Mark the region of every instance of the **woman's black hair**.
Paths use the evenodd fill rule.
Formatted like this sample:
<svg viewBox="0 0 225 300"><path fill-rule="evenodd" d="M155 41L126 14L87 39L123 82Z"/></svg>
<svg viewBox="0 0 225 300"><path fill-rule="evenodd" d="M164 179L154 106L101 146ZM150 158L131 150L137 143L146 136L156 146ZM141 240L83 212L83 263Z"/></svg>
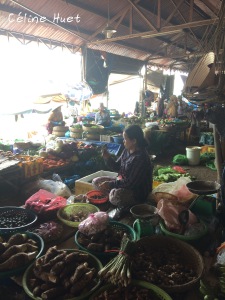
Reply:
<svg viewBox="0 0 225 300"><path fill-rule="evenodd" d="M126 127L124 131L130 140L136 139L138 147L143 148L148 146L147 142L144 137L144 134L142 128L138 125L131 125L127 127Z"/></svg>

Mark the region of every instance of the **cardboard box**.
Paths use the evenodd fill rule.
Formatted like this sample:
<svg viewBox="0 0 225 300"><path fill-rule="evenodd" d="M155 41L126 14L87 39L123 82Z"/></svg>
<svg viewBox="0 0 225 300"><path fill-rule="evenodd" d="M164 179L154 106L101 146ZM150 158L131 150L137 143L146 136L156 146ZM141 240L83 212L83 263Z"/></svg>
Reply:
<svg viewBox="0 0 225 300"><path fill-rule="evenodd" d="M75 195L84 194L85 194L89 191L93 190L94 189L91 182L95 178L103 176L107 176L116 177L118 173L114 172L100 170L100 171L93 173L80 179L75 181Z"/></svg>
<svg viewBox="0 0 225 300"><path fill-rule="evenodd" d="M111 142L113 141L112 137L108 135L100 135L100 141Z"/></svg>

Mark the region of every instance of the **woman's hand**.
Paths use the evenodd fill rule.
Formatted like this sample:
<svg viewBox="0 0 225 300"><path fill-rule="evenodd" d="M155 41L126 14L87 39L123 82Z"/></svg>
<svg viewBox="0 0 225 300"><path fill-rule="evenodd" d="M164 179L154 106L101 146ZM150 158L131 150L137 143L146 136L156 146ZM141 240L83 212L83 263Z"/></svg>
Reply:
<svg viewBox="0 0 225 300"><path fill-rule="evenodd" d="M102 152L102 156L104 159L108 159L110 156L110 154L107 149L107 145L106 147L104 146L103 145Z"/></svg>

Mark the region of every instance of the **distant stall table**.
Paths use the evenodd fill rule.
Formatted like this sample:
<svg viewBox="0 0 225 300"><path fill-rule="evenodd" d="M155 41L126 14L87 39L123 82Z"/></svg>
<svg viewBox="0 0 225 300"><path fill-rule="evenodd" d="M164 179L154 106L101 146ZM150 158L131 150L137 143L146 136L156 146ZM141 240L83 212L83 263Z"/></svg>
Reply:
<svg viewBox="0 0 225 300"><path fill-rule="evenodd" d="M0 182L8 185L15 190L18 190L19 187L22 179L23 174L22 170L18 165L18 160L10 159L4 156L0 156Z"/></svg>

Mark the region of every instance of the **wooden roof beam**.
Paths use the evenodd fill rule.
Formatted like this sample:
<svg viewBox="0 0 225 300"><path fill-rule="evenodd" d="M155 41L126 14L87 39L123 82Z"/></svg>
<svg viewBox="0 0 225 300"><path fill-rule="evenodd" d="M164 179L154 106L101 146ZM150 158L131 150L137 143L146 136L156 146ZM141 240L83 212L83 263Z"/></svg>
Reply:
<svg viewBox="0 0 225 300"><path fill-rule="evenodd" d="M192 29L189 28L189 29L196 40L200 47L201 48L202 48L202 44L201 43L194 33ZM187 21L180 11L181 10L177 9L178 12L184 22L188 22ZM170 0L173 4L176 9L177 4L176 6L176 4L173 0Z"/></svg>
<svg viewBox="0 0 225 300"><path fill-rule="evenodd" d="M161 27L161 0L158 0L157 11L157 28L160 29Z"/></svg>
<svg viewBox="0 0 225 300"><path fill-rule="evenodd" d="M173 11L168 17L163 25L164 26L166 26L170 21L177 11L179 12L179 10L178 10L180 6L184 3L185 0L180 0L179 2L175 7Z"/></svg>
<svg viewBox="0 0 225 300"><path fill-rule="evenodd" d="M136 5L136 4L131 1L132 0L127 0L137 12L142 18L149 27L156 31L157 31L157 28L151 23L153 22L150 22L140 10Z"/></svg>
<svg viewBox="0 0 225 300"><path fill-rule="evenodd" d="M113 42L121 40L125 40L134 38L143 37L143 36L151 38L151 37L164 36L162 35L172 34L179 31L179 30L186 29L195 28L195 27L212 25L217 23L219 19L218 18L214 18L214 19L203 20L199 21L189 22L182 24L175 25L171 26L162 27L160 31L154 31L140 32L135 34L131 34L113 38L95 41L90 42L90 43L97 44L101 44Z"/></svg>

